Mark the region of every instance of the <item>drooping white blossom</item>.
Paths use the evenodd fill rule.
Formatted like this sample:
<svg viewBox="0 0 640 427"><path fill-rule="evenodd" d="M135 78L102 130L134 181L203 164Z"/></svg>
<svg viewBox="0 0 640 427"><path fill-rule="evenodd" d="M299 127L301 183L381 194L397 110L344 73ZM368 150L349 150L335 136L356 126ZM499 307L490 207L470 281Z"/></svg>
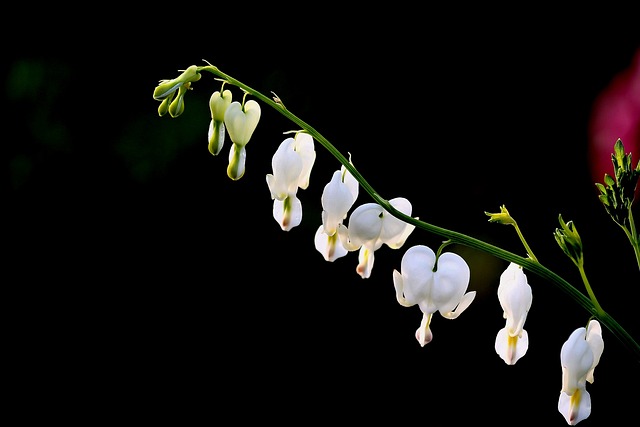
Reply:
<svg viewBox="0 0 640 427"><path fill-rule="evenodd" d="M295 138L286 138L279 146L272 159L272 174L267 174L266 179L273 201L273 216L284 231L288 231L300 224L302 219L302 205L297 196L297 189L308 187L310 174L315 158L313 139L307 133L298 133Z"/></svg>
<svg viewBox="0 0 640 427"><path fill-rule="evenodd" d="M527 352L529 342L528 334L524 327L527 316L532 304L532 291L522 267L514 263L510 263L506 270L501 274L498 289L498 298L503 311L503 316L506 320L505 327L498 332L495 341L495 351L507 364L513 365Z"/></svg>
<svg viewBox="0 0 640 427"><path fill-rule="evenodd" d="M317 230L315 235L314 242L316 248L323 256L326 261L332 262L337 259L346 255L348 251L342 244L337 233L338 227L347 216L349 211L357 199L359 191L359 183L347 169L344 165L333 173L331 181L325 185L321 198L322 208L322 223Z"/></svg>
<svg viewBox="0 0 640 427"><path fill-rule="evenodd" d="M589 417L591 410L591 397L586 388L586 382L594 383L594 369L598 364L604 348L601 325L596 319L589 321L587 328L583 327L577 328L563 345L560 356L562 369L562 387L558 402L558 409L569 425L574 425Z"/></svg>
<svg viewBox="0 0 640 427"><path fill-rule="evenodd" d="M443 253L436 260L436 255L429 247L422 245L417 245L408 249L403 256L401 263L401 272L393 270L393 278L397 301L403 306L408 307L418 305L423 314L421 323L415 335L420 345L424 346L432 340L433 336L430 326L433 314L438 311L444 318L455 319L468 307L475 298L476 291L466 292L470 278L470 270L465 260L457 254L450 252Z"/></svg>
<svg viewBox="0 0 640 427"><path fill-rule="evenodd" d="M338 231L341 242L348 251L359 250L359 262L355 271L363 278L370 277L375 258L374 253L384 244L393 249L397 249L401 247L415 227L415 226L399 219L392 215L377 203L366 203L357 207L349 216L348 225L338 224ZM399 197L388 201L395 209L410 217L412 209L411 203L405 198Z"/></svg>

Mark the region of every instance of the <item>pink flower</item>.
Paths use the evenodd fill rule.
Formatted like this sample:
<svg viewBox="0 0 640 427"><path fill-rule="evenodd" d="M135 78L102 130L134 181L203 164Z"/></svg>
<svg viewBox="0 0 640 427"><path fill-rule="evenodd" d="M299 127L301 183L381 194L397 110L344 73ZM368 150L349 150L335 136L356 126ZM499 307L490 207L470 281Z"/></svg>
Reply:
<svg viewBox="0 0 640 427"><path fill-rule="evenodd" d="M589 125L589 160L592 179L596 182L602 182L605 173L613 177L615 176L611 159L615 143L619 137L622 141L626 152L631 153L633 165L640 159L640 47L633 57L631 65L614 77L610 83L598 96L593 105ZM636 186L635 201L639 200L640 186Z"/></svg>

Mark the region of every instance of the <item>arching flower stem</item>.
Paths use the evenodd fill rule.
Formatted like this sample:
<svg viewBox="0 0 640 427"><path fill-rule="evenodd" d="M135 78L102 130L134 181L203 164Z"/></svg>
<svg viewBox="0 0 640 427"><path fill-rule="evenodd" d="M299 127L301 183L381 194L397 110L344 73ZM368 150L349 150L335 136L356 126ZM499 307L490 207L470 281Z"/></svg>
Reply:
<svg viewBox="0 0 640 427"><path fill-rule="evenodd" d="M557 286L595 318L599 320L632 354L640 364L640 346L628 332L611 316L599 307L594 306L592 301L566 280L537 261L523 257L481 240L455 231L442 228L404 214L392 206L389 201L380 196L368 182L340 151L315 129L287 109L277 96L273 99L252 88L221 71L215 66L210 64L206 66L197 66L197 72L209 72L219 77L228 83L237 87L268 105L304 130L331 153L354 177L373 200L394 216L416 227L450 240L450 242L466 246L481 251L508 262L515 263Z"/></svg>

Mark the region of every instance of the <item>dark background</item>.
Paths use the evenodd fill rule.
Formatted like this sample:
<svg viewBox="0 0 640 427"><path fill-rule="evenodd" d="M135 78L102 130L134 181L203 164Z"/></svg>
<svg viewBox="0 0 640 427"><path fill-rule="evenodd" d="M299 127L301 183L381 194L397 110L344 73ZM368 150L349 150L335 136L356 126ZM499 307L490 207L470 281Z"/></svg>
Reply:
<svg viewBox="0 0 640 427"><path fill-rule="evenodd" d="M469 289L479 292L472 306L454 322L433 315L434 340L422 349L413 336L422 316L417 307L403 308L395 300L392 277L406 248L418 243L437 249L443 238L416 230L401 250L379 249L371 277L363 281L355 272L357 252L328 264L313 247L313 235L320 222L320 192L339 165L319 144L310 187L297 193L304 206L303 224L285 233L271 217L272 203L264 175L271 172L271 156L293 124L267 106L248 146L246 175L235 183L226 176L228 141L218 158L207 153L208 98L221 85L206 73L186 98L186 112L178 118L158 117L152 93L159 80L174 78L182 68L207 62L265 94L275 92L292 111L331 141L344 154L351 153L354 164L384 198L407 197L413 204L413 216L526 255L513 229L488 222L484 211L497 212L505 204L540 261L582 290L580 276L552 238L560 215L576 224L584 243L587 274L602 306L637 338L638 269L629 242L600 206L588 162L588 124L593 102L617 74L628 68L640 44L640 33L630 11L593 11L588 18L548 11L461 13L399 9L369 11L368 17L323 6L302 11L244 11L235 6L209 13L196 4L182 10L158 9L141 18L122 10L103 10L79 20L50 19L47 11L24 23L20 32L5 32L3 120L7 313L5 331L14 408L25 422L46 419L81 425L128 422L183 425L258 421L295 424L379 421L460 425L472 423L566 425L556 407L561 385L560 348L573 330L587 323L588 314L551 283L528 273L535 299L525 327L530 335L529 353L514 366L507 366L492 349L496 332L505 325L495 291L506 262L461 246L447 248L464 256L472 269ZM640 363L605 329L605 351L588 390L593 400L592 415L580 425L625 425L635 419ZM357 204L370 201L363 191Z"/></svg>

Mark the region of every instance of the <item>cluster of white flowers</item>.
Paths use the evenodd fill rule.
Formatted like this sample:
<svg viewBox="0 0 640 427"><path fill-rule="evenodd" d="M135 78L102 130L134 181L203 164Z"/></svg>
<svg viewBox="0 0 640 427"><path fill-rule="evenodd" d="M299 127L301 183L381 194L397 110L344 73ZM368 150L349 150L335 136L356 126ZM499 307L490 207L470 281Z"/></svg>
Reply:
<svg viewBox="0 0 640 427"><path fill-rule="evenodd" d="M394 216L379 203L365 203L355 207L360 187L358 181L343 164L324 187L321 199L322 209L321 222L313 238L316 249L329 263L358 250L357 274L364 279L369 278L373 270L376 251L384 245L399 250L416 227ZM425 245L416 245L407 249L402 258L400 269L392 272L397 301L404 307L418 306L424 316L414 336L422 347L432 341L431 321L434 313L439 312L444 318L455 319L470 306L476 295L476 291L468 291L470 272L468 264L460 255L452 252L435 252ZM307 189L316 157L314 138L304 128L280 143L272 158L272 173L265 176L273 204L273 217L283 231L288 231L302 224L302 203L297 194L298 189ZM586 382L594 382L593 374L604 349L600 322L590 318L588 326L575 329L561 349L562 385L557 407L569 425L574 425L588 417L591 411L591 398L586 389ZM210 99L211 120L208 134L209 152L216 156L221 152L227 132L232 144L229 153L228 176L234 180L240 179L245 173L246 147L260 119L260 105L253 100L239 102L233 101L231 92L223 88L213 93ZM507 365L513 365L525 355L529 346L529 337L524 325L532 305L533 294L522 266L512 262L500 276L497 297L504 314L505 326L496 333L495 352ZM190 67L179 77L172 80L163 80L154 93L154 98L162 102L159 114L169 113L174 117L182 113L184 106L183 96L190 84L200 78L196 68ZM412 215L412 205L406 198L397 197L388 201L392 207L408 217ZM565 233L558 236L566 240L572 237L570 226L565 228ZM502 213L494 216L513 222L504 208Z"/></svg>

